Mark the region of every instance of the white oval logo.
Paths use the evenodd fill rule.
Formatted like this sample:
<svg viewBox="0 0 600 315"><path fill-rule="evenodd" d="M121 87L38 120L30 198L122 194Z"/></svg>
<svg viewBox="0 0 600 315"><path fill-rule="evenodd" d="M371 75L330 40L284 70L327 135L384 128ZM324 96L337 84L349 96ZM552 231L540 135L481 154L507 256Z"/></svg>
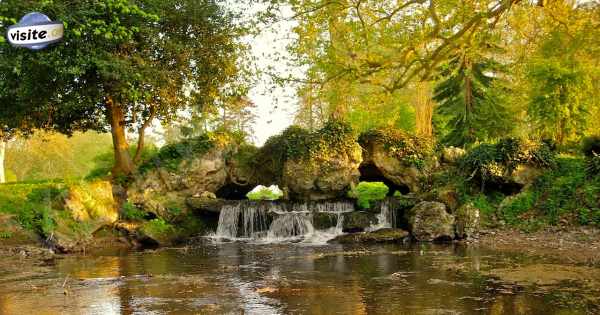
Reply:
<svg viewBox="0 0 600 315"><path fill-rule="evenodd" d="M19 22L19 23L8 28L7 37L10 44L16 47L23 47L35 50L46 48L51 44L56 43L62 40L64 35L64 26L62 22L52 22L46 15L35 12L25 15Z"/></svg>

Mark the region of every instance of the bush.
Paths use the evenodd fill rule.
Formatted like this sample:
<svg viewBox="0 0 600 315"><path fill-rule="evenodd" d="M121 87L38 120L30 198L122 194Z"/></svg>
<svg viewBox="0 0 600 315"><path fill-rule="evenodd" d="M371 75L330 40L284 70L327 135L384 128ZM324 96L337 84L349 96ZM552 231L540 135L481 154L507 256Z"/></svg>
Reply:
<svg viewBox="0 0 600 315"><path fill-rule="evenodd" d="M586 173L587 173L589 177L593 177L598 176L600 175L600 154L593 153L595 154L591 157L588 157L586 163Z"/></svg>
<svg viewBox="0 0 600 315"><path fill-rule="evenodd" d="M258 186L246 195L249 200L259 201L257 200L277 200L283 197L283 192L276 186L266 187L262 186Z"/></svg>
<svg viewBox="0 0 600 315"><path fill-rule="evenodd" d="M132 220L142 220L145 218L146 214L144 211L138 208L133 204L129 202L126 202L122 207L122 217L123 219Z"/></svg>
<svg viewBox="0 0 600 315"><path fill-rule="evenodd" d="M139 172L144 173L153 168L158 167L162 167L172 171L176 171L182 161L197 155L200 155L205 153L215 146L215 143L207 133L194 138L186 139L176 143L166 145L159 149L157 153L147 159L139 166Z"/></svg>
<svg viewBox="0 0 600 315"><path fill-rule="evenodd" d="M361 182L348 193L348 197L352 198L357 199L357 203L360 208L365 209L371 208L370 202L384 199L387 195L390 189L382 182Z"/></svg>
<svg viewBox="0 0 600 315"><path fill-rule="evenodd" d="M537 144L525 142L519 139L513 138L500 139L496 144L484 143L479 145L470 150L466 155L461 158L459 165L462 171L470 177L475 177L480 180L483 186L487 181L498 182L502 182L504 176L512 175L512 173L519 164L526 164L544 168L551 168L556 165L555 154L550 144L544 142Z"/></svg>

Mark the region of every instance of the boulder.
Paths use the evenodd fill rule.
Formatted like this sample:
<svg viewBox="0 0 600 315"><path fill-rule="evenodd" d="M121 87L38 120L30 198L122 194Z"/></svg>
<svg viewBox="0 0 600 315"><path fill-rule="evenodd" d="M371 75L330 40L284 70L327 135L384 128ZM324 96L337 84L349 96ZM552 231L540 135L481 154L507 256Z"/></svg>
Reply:
<svg viewBox="0 0 600 315"><path fill-rule="evenodd" d="M378 222L375 214L364 211L355 211L348 213L344 214L343 228L343 232L350 233L362 232L366 230L370 226Z"/></svg>
<svg viewBox="0 0 600 315"><path fill-rule="evenodd" d="M446 207L443 203L423 201L418 204L406 213L408 223L411 234L417 241L429 242L433 241L450 240L454 238L454 226L455 218L446 212Z"/></svg>
<svg viewBox="0 0 600 315"><path fill-rule="evenodd" d="M282 181L284 186L287 187L290 197L294 199L307 200L318 200L331 199L343 196L351 185L357 184L360 176L359 167L362 161L361 148L356 142L354 144L342 151L336 152L329 152L306 159L300 158L286 161L283 168L283 176Z"/></svg>
<svg viewBox="0 0 600 315"><path fill-rule="evenodd" d="M454 213L454 211L458 208L459 204L459 196L455 188L450 186L446 186L436 190L437 200L445 204L450 213Z"/></svg>
<svg viewBox="0 0 600 315"><path fill-rule="evenodd" d="M458 208L455 214L456 218L456 233L457 237L463 239L467 239L471 238L477 234L479 230L480 218L480 210L471 203L467 203Z"/></svg>
<svg viewBox="0 0 600 315"><path fill-rule="evenodd" d="M228 176L224 150L220 148L213 148L206 153L189 159L184 159L177 167L176 172L162 167L151 169L137 176L128 191L128 197L130 202L144 206L146 209L146 204L156 200L167 192L178 195L181 199L207 192L213 193L226 184ZM150 204L151 208L156 208L156 204Z"/></svg>
<svg viewBox="0 0 600 315"><path fill-rule="evenodd" d="M227 201L222 199L217 199L197 197L188 197L185 201L186 205L193 211L200 214L214 214L218 215L220 212L223 205L227 204Z"/></svg>
<svg viewBox="0 0 600 315"><path fill-rule="evenodd" d="M328 242L331 243L350 244L357 243L394 243L403 242L405 238L409 236L408 232L401 229L395 229L387 228L371 232L361 233L354 233L341 235Z"/></svg>
<svg viewBox="0 0 600 315"><path fill-rule="evenodd" d="M458 162L459 159L463 157L466 153L464 149L451 146L449 147L445 147L442 151L442 162L450 164L454 164Z"/></svg>
<svg viewBox="0 0 600 315"><path fill-rule="evenodd" d="M391 155L382 143L371 143L365 152L364 163L371 163L379 170L384 177L399 186L405 186L409 188L411 192L417 192L421 190L421 178L426 175L416 167L405 162Z"/></svg>

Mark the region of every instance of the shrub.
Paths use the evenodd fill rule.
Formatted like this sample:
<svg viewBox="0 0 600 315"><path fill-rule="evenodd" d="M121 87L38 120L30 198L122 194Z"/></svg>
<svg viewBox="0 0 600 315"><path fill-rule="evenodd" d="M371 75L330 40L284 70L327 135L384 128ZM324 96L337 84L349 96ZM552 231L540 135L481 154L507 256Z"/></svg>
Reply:
<svg viewBox="0 0 600 315"><path fill-rule="evenodd" d="M357 199L357 203L360 208L365 209L371 208L370 202L384 199L387 195L390 189L382 182L361 182L349 192L348 191L348 196L351 198Z"/></svg>
<svg viewBox="0 0 600 315"><path fill-rule="evenodd" d="M176 228L163 219L161 218L156 218L151 220L144 224L142 228L145 233L149 235L158 236L167 236L165 235L176 233Z"/></svg>
<svg viewBox="0 0 600 315"><path fill-rule="evenodd" d="M266 187L262 186L258 186L247 194L248 199L257 201L260 200L277 200L283 197L283 192L276 186Z"/></svg>
<svg viewBox="0 0 600 315"><path fill-rule="evenodd" d="M145 218L146 214L144 211L138 208L133 204L129 202L127 202L123 204L122 209L122 217L123 219L132 220L142 220Z"/></svg>
<svg viewBox="0 0 600 315"><path fill-rule="evenodd" d="M496 144L484 143L479 145L470 150L466 155L462 157L459 163L460 169L470 177L475 177L479 179L483 186L486 181L499 182L503 181L503 176L510 175L519 164L527 164L545 168L550 168L556 166L555 153L549 144L545 142L537 144L527 142L514 138L505 138L500 140Z"/></svg>
<svg viewBox="0 0 600 315"><path fill-rule="evenodd" d="M587 173L589 177L599 176L600 174L600 154L598 154L594 153L594 155L590 157L587 158L586 165L586 173Z"/></svg>
<svg viewBox="0 0 600 315"><path fill-rule="evenodd" d="M203 154L205 153L215 146L215 143L208 134L204 134L195 138L185 139L176 143L166 145L159 149L157 153L143 162L139 167L139 171L143 173L155 167L163 167L172 171L176 171L179 165L183 160L194 156Z"/></svg>

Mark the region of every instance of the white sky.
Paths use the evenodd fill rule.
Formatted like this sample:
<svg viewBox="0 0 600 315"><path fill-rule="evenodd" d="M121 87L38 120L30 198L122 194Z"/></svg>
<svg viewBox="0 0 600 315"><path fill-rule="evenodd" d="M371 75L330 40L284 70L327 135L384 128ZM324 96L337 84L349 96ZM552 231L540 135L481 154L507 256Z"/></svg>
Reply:
<svg viewBox="0 0 600 315"><path fill-rule="evenodd" d="M297 100L295 92L295 88L291 85L284 87L276 87L272 84L268 75L264 75L258 78L257 83L250 91L249 96L252 101L257 105L256 113L258 117L253 129L254 129L253 142L257 145L263 145L267 138L280 132L292 123L293 119L293 115L297 107ZM251 53L256 58L257 68L264 70L270 65L275 67L277 73L283 76L286 74L291 73L297 76L302 76L302 70L288 67L285 62L286 57L277 61L273 53L278 52L280 56L289 56L285 47L291 43L290 36L293 36L292 29L296 23L288 21L283 21L275 24L264 30L260 35L253 37L247 39L251 47ZM291 16L291 9L290 12L283 12L284 15Z"/></svg>

